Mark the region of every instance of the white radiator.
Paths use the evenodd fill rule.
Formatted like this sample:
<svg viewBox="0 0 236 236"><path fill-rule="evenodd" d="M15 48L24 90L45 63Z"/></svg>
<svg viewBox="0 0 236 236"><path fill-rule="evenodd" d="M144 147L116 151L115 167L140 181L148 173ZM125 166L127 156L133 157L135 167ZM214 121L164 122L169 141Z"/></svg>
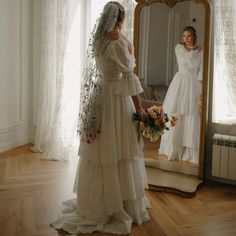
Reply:
<svg viewBox="0 0 236 236"><path fill-rule="evenodd" d="M213 176L234 180L236 180L236 136L232 136L219 134L214 134L213 139L213 146L212 167L212 176Z"/></svg>

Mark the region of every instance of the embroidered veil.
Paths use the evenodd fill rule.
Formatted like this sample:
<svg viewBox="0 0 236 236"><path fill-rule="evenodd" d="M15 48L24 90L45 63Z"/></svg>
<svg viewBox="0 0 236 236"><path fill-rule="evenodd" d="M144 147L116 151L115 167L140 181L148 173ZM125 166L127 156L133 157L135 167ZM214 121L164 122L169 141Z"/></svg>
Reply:
<svg viewBox="0 0 236 236"><path fill-rule="evenodd" d="M102 108L103 106L103 80L97 69L95 57L99 57L104 51L108 45L109 41L106 36L107 32L114 30L117 20L119 10L119 6L117 2L110 1L106 4L100 17L97 21L91 35L89 42L87 53L87 58L85 68L83 73L83 77L81 85L80 104L79 118L78 125L78 132L82 141L85 141L89 143L93 142L94 138L100 133Z"/></svg>

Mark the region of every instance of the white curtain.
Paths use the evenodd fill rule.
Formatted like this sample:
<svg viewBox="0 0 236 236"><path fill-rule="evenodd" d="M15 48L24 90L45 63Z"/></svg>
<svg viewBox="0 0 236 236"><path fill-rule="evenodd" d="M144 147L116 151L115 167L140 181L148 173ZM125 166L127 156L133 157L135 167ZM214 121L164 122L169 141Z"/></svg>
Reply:
<svg viewBox="0 0 236 236"><path fill-rule="evenodd" d="M120 0L119 2L122 4L125 10L125 21L123 27L122 33L129 39L129 41L133 42L134 19L134 12L136 4L135 0Z"/></svg>
<svg viewBox="0 0 236 236"><path fill-rule="evenodd" d="M86 49L91 29L107 1L107 0L90 0L41 0L35 1L38 26L37 35L41 36L36 41L38 46L36 50L38 55L36 62L37 93L36 130L34 146L30 149L34 152L43 152L43 159L54 160L67 160L77 155L78 144L78 140L76 136L76 130L79 107L80 81L84 62L86 55ZM124 32L128 38L132 40L133 30L133 20L134 0L122 0L121 2L124 6L126 10L126 22L124 26Z"/></svg>
<svg viewBox="0 0 236 236"><path fill-rule="evenodd" d="M42 0L35 1L37 14L38 32L39 38L37 39L38 43L37 51L38 57L36 68L37 90L36 133L34 146L31 150L35 152L43 152L43 159L58 160L67 160L76 155L78 143L76 136L76 131L79 102L79 92L80 76L82 72L82 64L85 53L83 50L85 41L85 37L82 33L82 23L79 19L84 12L82 0Z"/></svg>
<svg viewBox="0 0 236 236"><path fill-rule="evenodd" d="M213 0L214 20L214 70L213 93L213 122L225 124L236 124L236 0Z"/></svg>

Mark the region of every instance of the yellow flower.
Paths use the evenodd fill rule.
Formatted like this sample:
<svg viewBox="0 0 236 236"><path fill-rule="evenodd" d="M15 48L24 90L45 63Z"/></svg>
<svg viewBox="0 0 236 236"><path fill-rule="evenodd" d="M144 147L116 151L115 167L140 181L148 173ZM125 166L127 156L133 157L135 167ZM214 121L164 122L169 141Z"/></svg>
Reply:
<svg viewBox="0 0 236 236"><path fill-rule="evenodd" d="M156 142L157 140L157 138L151 137L150 140L152 142Z"/></svg>
<svg viewBox="0 0 236 236"><path fill-rule="evenodd" d="M153 119L156 119L157 117L156 113L153 111L151 110L150 109L149 114Z"/></svg>
<svg viewBox="0 0 236 236"><path fill-rule="evenodd" d="M148 139L150 136L150 135L146 130L144 131L143 132L143 136Z"/></svg>

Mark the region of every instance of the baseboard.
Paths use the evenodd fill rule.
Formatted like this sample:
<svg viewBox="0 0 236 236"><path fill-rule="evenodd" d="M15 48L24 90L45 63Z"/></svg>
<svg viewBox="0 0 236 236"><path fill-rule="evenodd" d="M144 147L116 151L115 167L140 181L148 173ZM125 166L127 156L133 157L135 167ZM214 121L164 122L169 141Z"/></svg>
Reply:
<svg viewBox="0 0 236 236"><path fill-rule="evenodd" d="M29 143L34 144L35 140L35 137L34 136L30 136L29 139Z"/></svg>
<svg viewBox="0 0 236 236"><path fill-rule="evenodd" d="M20 146L27 144L30 142L30 137L27 136L27 137L20 138L16 140L14 140L4 143L0 143L0 153L7 151Z"/></svg>

